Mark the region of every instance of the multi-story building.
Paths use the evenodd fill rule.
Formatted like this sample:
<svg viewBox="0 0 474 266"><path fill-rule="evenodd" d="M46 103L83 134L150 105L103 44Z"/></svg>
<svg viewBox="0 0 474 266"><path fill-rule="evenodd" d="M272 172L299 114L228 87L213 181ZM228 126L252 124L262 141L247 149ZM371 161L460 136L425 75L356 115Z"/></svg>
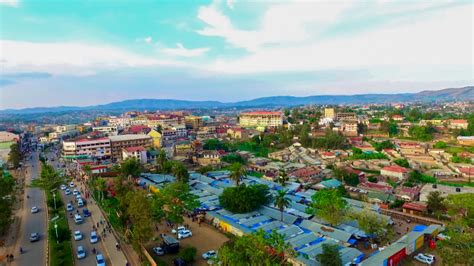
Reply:
<svg viewBox="0 0 474 266"><path fill-rule="evenodd" d="M255 111L251 112L245 112L240 114L239 119L239 123L241 127L250 127L259 128L274 127L278 127L283 125L283 116L282 112L276 111Z"/></svg>
<svg viewBox="0 0 474 266"><path fill-rule="evenodd" d="M119 130L118 126L114 125L110 126L101 126L93 127L93 131L101 132L108 136L117 135Z"/></svg>
<svg viewBox="0 0 474 266"><path fill-rule="evenodd" d="M125 160L129 158L134 158L138 160L141 164L145 164L147 161L147 153L146 149L142 146L138 146L134 147L128 147L123 149L122 152L122 156L123 160Z"/></svg>
<svg viewBox="0 0 474 266"><path fill-rule="evenodd" d="M187 129L198 129L198 128L203 126L204 125L202 117L198 116L185 116L184 121L185 119L185 125Z"/></svg>
<svg viewBox="0 0 474 266"><path fill-rule="evenodd" d="M356 121L349 121L345 120L344 122L343 120L341 127L342 127L342 131L345 136L356 136L358 135L357 128L358 130L358 125Z"/></svg>
<svg viewBox="0 0 474 266"><path fill-rule="evenodd" d="M151 137L153 140L153 146L156 148L161 148L162 142L162 134L159 132L153 129L147 134L147 135Z"/></svg>
<svg viewBox="0 0 474 266"><path fill-rule="evenodd" d="M84 138L80 139L67 141L63 141L62 145L63 145L62 151L64 157L68 158L72 158L80 156L99 157L99 158L108 157L111 155L111 142L109 138Z"/></svg>
<svg viewBox="0 0 474 266"><path fill-rule="evenodd" d="M464 119L455 119L453 120L449 120L448 128L449 127L451 129L467 129L468 125L468 121Z"/></svg>
<svg viewBox="0 0 474 266"><path fill-rule="evenodd" d="M341 121L346 120L357 120L357 116L356 113L350 112L346 112L348 113L337 113L336 116L337 120Z"/></svg>
<svg viewBox="0 0 474 266"><path fill-rule="evenodd" d="M392 166L387 166L381 169L381 175L385 176L398 178L399 180L403 180L407 178L408 174L408 169L397 165L390 165Z"/></svg>
<svg viewBox="0 0 474 266"><path fill-rule="evenodd" d="M118 160L122 160L122 149L130 147L143 146L145 149L153 146L153 140L151 136L140 134L128 134L125 135L110 136L111 151L111 155L113 159Z"/></svg>
<svg viewBox="0 0 474 266"><path fill-rule="evenodd" d="M324 117L330 119L335 119L335 112L334 108L325 108L324 111Z"/></svg>

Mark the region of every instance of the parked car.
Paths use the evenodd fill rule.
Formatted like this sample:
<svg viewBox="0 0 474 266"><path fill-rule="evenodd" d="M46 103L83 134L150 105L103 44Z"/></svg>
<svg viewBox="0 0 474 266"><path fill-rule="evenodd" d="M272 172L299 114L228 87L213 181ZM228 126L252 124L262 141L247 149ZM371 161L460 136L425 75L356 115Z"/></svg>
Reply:
<svg viewBox="0 0 474 266"><path fill-rule="evenodd" d="M172 229L172 233L175 234L181 231L186 230L187 229L183 226L180 226L175 229Z"/></svg>
<svg viewBox="0 0 474 266"><path fill-rule="evenodd" d="M35 213L39 212L39 209L35 206L34 205L31 209L31 213Z"/></svg>
<svg viewBox="0 0 474 266"><path fill-rule="evenodd" d="M36 233L31 233L30 236L29 240L31 241L29 242L35 242L39 240L40 238L40 237L39 233L38 233L34 232Z"/></svg>
<svg viewBox="0 0 474 266"><path fill-rule="evenodd" d="M178 232L178 239L182 239L187 238L192 236L192 232L189 230L185 230Z"/></svg>
<svg viewBox="0 0 474 266"><path fill-rule="evenodd" d="M218 253L214 250L210 250L202 254L202 258L206 260L210 259L216 256L217 254Z"/></svg>
<svg viewBox="0 0 474 266"><path fill-rule="evenodd" d="M74 216L74 221L76 224L80 224L84 221L83 220L80 214L78 213L77 212Z"/></svg>
<svg viewBox="0 0 474 266"><path fill-rule="evenodd" d="M97 266L105 266L106 264L105 260L102 254L98 253L96 256L96 260Z"/></svg>
<svg viewBox="0 0 474 266"><path fill-rule="evenodd" d="M78 246L77 248L76 255L77 253L77 258L80 259L82 259L86 257L86 252L83 246Z"/></svg>
<svg viewBox="0 0 474 266"><path fill-rule="evenodd" d="M442 233L440 233L437 235L437 239L440 240L449 240L452 239L448 236Z"/></svg>
<svg viewBox="0 0 474 266"><path fill-rule="evenodd" d="M74 188L75 186L74 182L71 181L69 184L69 187Z"/></svg>
<svg viewBox="0 0 474 266"><path fill-rule="evenodd" d="M185 259L179 258L175 258L173 261L174 265L177 266L185 266L186 264L184 260Z"/></svg>
<svg viewBox="0 0 474 266"><path fill-rule="evenodd" d="M98 242L98 237L96 231L92 231L90 235L90 243L92 243L93 244Z"/></svg>
<svg viewBox="0 0 474 266"><path fill-rule="evenodd" d="M436 257L432 254L427 253L423 253L423 255L433 260L434 262L436 259Z"/></svg>
<svg viewBox="0 0 474 266"><path fill-rule="evenodd" d="M73 195L77 195L79 193L77 189L75 188L73 191Z"/></svg>
<svg viewBox="0 0 474 266"><path fill-rule="evenodd" d="M70 195L71 193L70 189L68 187L65 191L65 195Z"/></svg>
<svg viewBox="0 0 474 266"><path fill-rule="evenodd" d="M165 254L164 249L160 247L155 247L152 249L153 251L156 255L161 256Z"/></svg>
<svg viewBox="0 0 474 266"><path fill-rule="evenodd" d="M90 211L86 208L84 208L83 211L83 215L84 217L88 217L92 215L91 214Z"/></svg>
<svg viewBox="0 0 474 266"><path fill-rule="evenodd" d="M422 263L430 265L433 264L433 260L430 258L426 256L421 253L417 254L414 258L416 260Z"/></svg>
<svg viewBox="0 0 474 266"><path fill-rule="evenodd" d="M77 241L81 240L83 237L82 233L78 230L74 232L74 239Z"/></svg>
<svg viewBox="0 0 474 266"><path fill-rule="evenodd" d="M82 199L79 199L77 203L78 205L78 207L83 207L84 205L84 203Z"/></svg>
<svg viewBox="0 0 474 266"><path fill-rule="evenodd" d="M69 210L69 212L73 211L74 208L72 204L70 203L68 203L66 208L68 212Z"/></svg>

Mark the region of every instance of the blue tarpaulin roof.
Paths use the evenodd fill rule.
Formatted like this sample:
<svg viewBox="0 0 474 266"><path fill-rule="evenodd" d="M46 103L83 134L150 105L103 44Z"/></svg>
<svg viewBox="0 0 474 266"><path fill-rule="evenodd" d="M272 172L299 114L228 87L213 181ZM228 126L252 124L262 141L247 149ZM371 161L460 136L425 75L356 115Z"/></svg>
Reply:
<svg viewBox="0 0 474 266"><path fill-rule="evenodd" d="M424 231L427 227L428 226L422 225L415 225L412 231L416 232L420 232Z"/></svg>

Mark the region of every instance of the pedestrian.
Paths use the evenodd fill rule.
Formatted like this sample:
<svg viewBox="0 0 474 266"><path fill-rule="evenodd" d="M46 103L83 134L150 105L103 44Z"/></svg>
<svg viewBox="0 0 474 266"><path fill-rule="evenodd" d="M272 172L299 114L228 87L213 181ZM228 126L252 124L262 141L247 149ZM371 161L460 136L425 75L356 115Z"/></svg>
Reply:
<svg viewBox="0 0 474 266"><path fill-rule="evenodd" d="M10 254L10 257L11 261L14 261L14 255L12 254Z"/></svg>
<svg viewBox="0 0 474 266"><path fill-rule="evenodd" d="M99 222L97 222L97 228L99 228Z"/></svg>

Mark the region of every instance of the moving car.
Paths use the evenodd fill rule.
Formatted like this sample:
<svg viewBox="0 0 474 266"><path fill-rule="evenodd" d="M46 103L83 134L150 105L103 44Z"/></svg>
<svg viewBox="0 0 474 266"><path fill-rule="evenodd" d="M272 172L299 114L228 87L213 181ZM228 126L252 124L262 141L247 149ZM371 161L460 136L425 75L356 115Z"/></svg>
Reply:
<svg viewBox="0 0 474 266"><path fill-rule="evenodd" d="M165 253L163 248L159 247L155 247L152 249L155 254L159 256L164 255L164 253Z"/></svg>
<svg viewBox="0 0 474 266"><path fill-rule="evenodd" d="M178 232L178 239L182 239L187 238L192 236L192 232L189 230L184 230L180 232Z"/></svg>
<svg viewBox="0 0 474 266"><path fill-rule="evenodd" d="M65 191L65 195L70 195L71 193L70 189L68 187Z"/></svg>
<svg viewBox="0 0 474 266"><path fill-rule="evenodd" d="M172 233L175 234L180 232L181 231L185 230L187 229L183 226L180 226L175 229L172 229Z"/></svg>
<svg viewBox="0 0 474 266"><path fill-rule="evenodd" d="M68 203L66 208L68 212L69 210L69 212L73 211L74 208L72 204L70 203Z"/></svg>
<svg viewBox="0 0 474 266"><path fill-rule="evenodd" d="M83 237L82 233L78 230L74 232L74 239L77 241L81 240Z"/></svg>
<svg viewBox="0 0 474 266"><path fill-rule="evenodd" d="M74 183L75 182L70 182L69 185L72 189L75 185L74 184Z"/></svg>
<svg viewBox="0 0 474 266"><path fill-rule="evenodd" d="M84 221L83 220L80 214L76 213L74 216L74 221L76 224L80 224Z"/></svg>
<svg viewBox="0 0 474 266"><path fill-rule="evenodd" d="M104 266L106 265L105 260L102 254L98 253L96 256L96 260L97 266Z"/></svg>
<svg viewBox="0 0 474 266"><path fill-rule="evenodd" d="M31 213L36 213L40 210L35 206L33 206L31 209Z"/></svg>
<svg viewBox="0 0 474 266"><path fill-rule="evenodd" d="M416 260L422 263L430 265L433 264L433 260L429 257L428 257L421 253L417 254L414 258Z"/></svg>
<svg viewBox="0 0 474 266"><path fill-rule="evenodd" d="M79 193L77 189L74 189L73 191L73 195L77 195Z"/></svg>
<svg viewBox="0 0 474 266"><path fill-rule="evenodd" d="M83 211L83 215L84 217L88 217L92 215L91 214L90 211L86 208L84 208Z"/></svg>
<svg viewBox="0 0 474 266"><path fill-rule="evenodd" d="M60 186L61 191L62 190L66 190L67 188L67 186L63 184Z"/></svg>
<svg viewBox="0 0 474 266"><path fill-rule="evenodd" d="M96 231L92 231L90 235L90 243L93 244L98 242L98 237Z"/></svg>
<svg viewBox="0 0 474 266"><path fill-rule="evenodd" d="M78 205L78 207L83 207L84 205L84 203L82 199L79 199L77 203Z"/></svg>
<svg viewBox="0 0 474 266"><path fill-rule="evenodd" d="M29 240L31 241L29 242L34 242L38 241L40 237L39 233L31 233L30 236Z"/></svg>
<svg viewBox="0 0 474 266"><path fill-rule="evenodd" d="M214 250L210 250L202 254L202 258L206 260L210 259L216 256L217 254L218 253Z"/></svg>
<svg viewBox="0 0 474 266"><path fill-rule="evenodd" d="M86 252L83 246L78 246L77 248L76 255L77 253L77 258L80 259L82 259L86 257Z"/></svg>

